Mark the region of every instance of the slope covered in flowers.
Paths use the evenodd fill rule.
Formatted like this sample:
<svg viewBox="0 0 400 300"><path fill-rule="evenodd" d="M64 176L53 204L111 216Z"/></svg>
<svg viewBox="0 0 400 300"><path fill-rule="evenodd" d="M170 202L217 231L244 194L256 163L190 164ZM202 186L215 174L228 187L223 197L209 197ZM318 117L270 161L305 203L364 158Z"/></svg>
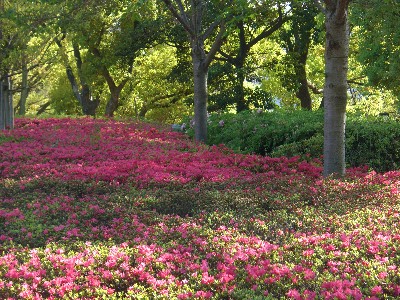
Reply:
<svg viewBox="0 0 400 300"><path fill-rule="evenodd" d="M397 299L400 295L400 235L399 172L380 174L351 169L345 180L322 180L319 161L302 162L295 158L275 158L235 154L222 146L209 147L194 144L183 135L150 124L86 119L17 120L16 130L0 133L0 299L384 299Z"/></svg>

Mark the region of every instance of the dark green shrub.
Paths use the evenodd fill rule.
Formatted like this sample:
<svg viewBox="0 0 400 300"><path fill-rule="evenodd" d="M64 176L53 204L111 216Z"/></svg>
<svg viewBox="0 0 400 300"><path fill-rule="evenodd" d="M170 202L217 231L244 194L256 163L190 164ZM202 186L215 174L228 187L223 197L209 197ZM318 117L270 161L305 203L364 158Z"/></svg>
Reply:
<svg viewBox="0 0 400 300"><path fill-rule="evenodd" d="M278 157L283 156L295 156L319 158L323 155L323 111L314 112L306 111L288 111L278 110L271 112L248 111L237 114L214 114L210 116L208 131L208 144L213 145L223 144L237 152L244 153L251 153ZM346 130L346 159L347 165L353 167L366 165L379 172L398 169L400 164L400 124L394 119L384 119L380 117L362 117L348 114ZM190 129L188 134L193 134Z"/></svg>
<svg viewBox="0 0 400 300"><path fill-rule="evenodd" d="M301 111L281 111L267 112L248 111L238 114L231 114L211 115L209 123L209 129L208 144L223 144L237 151L245 153L254 153L264 155L270 155L279 146L310 138L319 132L323 126L323 115L319 112L312 113Z"/></svg>
<svg viewBox="0 0 400 300"><path fill-rule="evenodd" d="M388 120L384 121L378 118L373 119L354 119L348 122L346 132L346 161L351 166L367 165L378 171L385 171L398 169L400 164L400 124L394 120Z"/></svg>
<svg viewBox="0 0 400 300"><path fill-rule="evenodd" d="M319 158L323 153L323 147L324 139L322 134L317 133L313 136L309 138L282 145L276 148L272 151L271 156L276 157L286 156L289 157L296 156L300 156L305 159L309 157L314 158Z"/></svg>

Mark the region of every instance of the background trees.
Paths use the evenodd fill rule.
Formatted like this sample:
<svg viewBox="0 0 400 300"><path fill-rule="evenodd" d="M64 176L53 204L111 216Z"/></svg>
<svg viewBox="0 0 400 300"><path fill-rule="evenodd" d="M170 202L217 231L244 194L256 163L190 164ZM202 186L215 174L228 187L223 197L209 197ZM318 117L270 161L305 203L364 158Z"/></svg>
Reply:
<svg viewBox="0 0 400 300"><path fill-rule="evenodd" d="M204 0L194 0L189 3L178 0L173 1L169 0L163 0L170 12L182 26L186 32L190 41L193 73L194 93L194 115L195 137L196 141L206 141L207 137L207 102L208 94L207 85L208 69L216 53L222 44L225 32L226 21L223 14L223 8L220 4ZM211 47L207 52L205 42L213 36ZM233 3L227 3L229 7Z"/></svg>
<svg viewBox="0 0 400 300"><path fill-rule="evenodd" d="M400 6L398 1L380 1L374 0L370 1L360 0L355 1L352 9L351 20L355 25L352 33L354 37L358 42L359 47L357 53L357 58L364 67L363 74L368 77L368 82L370 86L392 91L396 98L400 100L400 77L398 76L400 69L400 63L398 58L400 54L400 31L398 30L400 13ZM399 109L398 105L394 111Z"/></svg>
<svg viewBox="0 0 400 300"><path fill-rule="evenodd" d="M95 109L97 114L145 116L149 117L167 115L183 116L193 105L193 76L191 62L191 47L182 24L174 22L163 1L123 1L109 0L99 3L87 0L84 5L78 1L31 2L24 0L6 2L2 23L13 28L10 32L16 33L13 50L3 44L2 53L10 52L6 62L12 69L14 104L20 114L42 111L86 114L93 115ZM225 20L225 32L222 45L211 64L208 77L209 111L253 108L257 107L272 108L274 103L282 107L316 109L321 101L324 77L322 36L324 35L321 16L316 9L314 1L236 1L235 5L220 7L211 1L206 1L208 9L203 14L203 30L217 21ZM382 111L396 111L392 94L398 95L395 58L397 41L395 28L398 8L393 1L382 3L357 0L351 11L351 30L352 38L349 67L350 110L365 114L377 114ZM158 72L151 89L139 88L138 76L150 84L151 76L143 75L144 68L138 73L133 69L144 63ZM167 69L161 53L165 53L164 49L174 49ZM174 85L179 92L164 93L164 84L170 86ZM68 96L62 97L59 91L68 89L68 84L75 98ZM380 22L379 12L390 11L385 22ZM213 45L205 39L204 49L207 54ZM216 31L210 37L212 41L217 35ZM186 14L190 17L193 11L186 10ZM140 56L140 64L134 62ZM61 42L61 49L55 41ZM160 59L153 53L160 53ZM152 97L158 93L164 96ZM139 113L133 113L134 106ZM158 50L152 50L157 44Z"/></svg>
<svg viewBox="0 0 400 300"><path fill-rule="evenodd" d="M229 73L234 76L231 77L232 86L227 88L231 91L230 96L233 100L227 102L235 105L237 112L250 109L251 92L246 90L245 85L246 77L248 81L254 80L254 70L257 69L257 62L247 59L251 56L251 52L256 45L263 40L271 36L280 29L288 17L283 10L286 3L279 1L239 1L230 12L232 19L228 22L227 41L218 51L218 55L217 60L224 63L222 65L218 65L222 73ZM230 91L222 91L215 96L220 97Z"/></svg>
<svg viewBox="0 0 400 300"><path fill-rule="evenodd" d="M320 41L324 34L323 19L314 0L276 0L254 1L233 0L223 5L218 1L200 0L127 1L123 0L90 1L52 1L2 0L0 61L2 78L11 78L14 83L10 94L14 95L14 106L20 115L46 112L72 114L118 116L146 118L163 122L178 122L195 110L196 140L205 141L207 136L207 113L211 111L240 111L257 108L317 109L324 98L326 117L326 147L325 160L330 161L331 154L338 159L326 173L344 173L342 140L344 135L345 114L348 97L351 110L359 114L376 114L397 111L399 94L398 63L399 34L397 28L399 9L396 1L356 1L349 12L352 38L350 56L345 44L347 12L348 2L330 0L318 1L326 16L326 46ZM326 51L326 72L322 53ZM326 73L324 94L322 89ZM340 31L342 37L334 37ZM349 79L344 75L349 70Z"/></svg>

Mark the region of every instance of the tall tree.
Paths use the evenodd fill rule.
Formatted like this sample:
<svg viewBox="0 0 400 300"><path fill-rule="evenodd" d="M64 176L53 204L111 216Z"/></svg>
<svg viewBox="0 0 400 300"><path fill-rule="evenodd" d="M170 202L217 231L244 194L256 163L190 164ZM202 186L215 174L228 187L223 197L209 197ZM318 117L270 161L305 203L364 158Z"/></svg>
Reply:
<svg viewBox="0 0 400 300"><path fill-rule="evenodd" d="M207 79L209 67L216 53L222 44L225 31L225 26L224 21L221 15L213 14L213 4L205 0L195 0L182 2L181 0L163 0L169 10L186 31L190 40L193 71L194 86L195 138L196 141L205 142L207 138ZM211 47L207 53L205 47L205 41L210 38L217 28L219 28L218 34L214 36L214 40ZM209 23L207 27L203 30L206 16L209 22L213 16L213 21Z"/></svg>
<svg viewBox="0 0 400 300"><path fill-rule="evenodd" d="M239 1L233 10L230 13L234 16L229 23L229 29L228 42L217 52L221 55L217 58L233 66L234 66L236 80L234 87L237 112L249 109L249 104L245 98L245 91L244 84L246 76L249 73L246 66L246 60L250 54L251 50L256 44L270 36L280 28L288 18L282 14L281 1Z"/></svg>
<svg viewBox="0 0 400 300"><path fill-rule="evenodd" d="M83 114L89 116L95 116L97 108L100 102L99 98L93 99L91 88L86 79L84 74L83 67L84 64L82 58L79 46L74 42L72 42L72 46L75 60L76 64L76 68L78 76L78 81L69 62L67 53L66 52L66 48L63 44L63 40L65 39L65 34L59 39L55 37L55 42L59 48L60 53L66 70L66 74L68 79L70 83L75 97L78 101L82 109Z"/></svg>
<svg viewBox="0 0 400 300"><path fill-rule="evenodd" d="M288 23L288 27L281 31L280 38L282 44L286 52L284 59L285 66L282 73L282 82L286 89L295 93L296 97L300 100L301 109L312 110L312 101L309 89L309 82L307 76L306 66L307 62L311 43L317 39L319 30L317 25L316 18L318 10L312 1L302 1L291 1L290 6L292 11L292 15Z"/></svg>
<svg viewBox="0 0 400 300"><path fill-rule="evenodd" d="M334 175L342 177L345 173L345 136L346 116L347 94L347 81L349 46L349 37L348 8L350 0L316 0L316 4L321 8L325 15L326 40L325 43L325 72L324 103L324 176Z"/></svg>

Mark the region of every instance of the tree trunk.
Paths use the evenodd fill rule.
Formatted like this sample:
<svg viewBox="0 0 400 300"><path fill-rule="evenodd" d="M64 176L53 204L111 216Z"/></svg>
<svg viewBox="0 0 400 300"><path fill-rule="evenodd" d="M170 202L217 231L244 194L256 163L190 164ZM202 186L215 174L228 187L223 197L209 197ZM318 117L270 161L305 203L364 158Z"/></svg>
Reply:
<svg viewBox="0 0 400 300"><path fill-rule="evenodd" d="M348 17L347 18L348 1L336 0L337 4L334 8L327 6L326 21L325 19L326 33L325 68L326 79L324 89L324 177L331 175L342 176L345 174L345 133L346 115L347 93L347 78L348 64L349 42Z"/></svg>
<svg viewBox="0 0 400 300"><path fill-rule="evenodd" d="M108 117L113 117L115 112L117 109L119 105L119 100L122 89L123 89L128 81L128 78L126 78L117 86L106 68L104 68L105 72L103 72L105 78L109 88L110 92L110 96L109 100L106 105L105 116Z"/></svg>
<svg viewBox="0 0 400 300"><path fill-rule="evenodd" d="M62 59L65 65L67 77L70 83L75 97L79 103L82 109L82 113L87 116L95 116L96 110L100 103L100 99L92 99L91 96L90 86L86 83L82 69L83 63L80 52L79 46L75 43L72 44L73 48L74 57L75 57L79 80L80 84L78 82L73 71L71 66L68 61L68 57L63 45L61 41L56 39L55 41L59 48L61 52ZM66 38L64 36L62 39Z"/></svg>
<svg viewBox="0 0 400 300"><path fill-rule="evenodd" d="M195 140L199 142L206 142L207 138L207 85L208 67L206 67L204 63L205 57L204 47L200 41L197 41L193 47L192 52L193 69L194 79L194 108L195 122L194 126L195 132Z"/></svg>
<svg viewBox="0 0 400 300"><path fill-rule="evenodd" d="M87 116L95 116L97 108L98 107L100 103L100 99L98 98L92 99L90 91L90 87L86 84L82 86L80 94L82 109L83 114Z"/></svg>
<svg viewBox="0 0 400 300"><path fill-rule="evenodd" d="M245 72L243 68L243 64L240 66L236 66L237 82L236 91L236 95L237 99L236 102L236 107L237 113L249 109L249 107L245 100L244 84L245 78Z"/></svg>
<svg viewBox="0 0 400 300"><path fill-rule="evenodd" d="M11 129L13 129L14 125L14 117L13 104L11 88L11 79L6 75L2 81L1 80L0 93L0 130Z"/></svg>
<svg viewBox="0 0 400 300"><path fill-rule="evenodd" d="M83 73L83 63L80 52L79 45L74 42L72 43L73 47L74 57L75 57L77 69L81 87L78 95L79 99L78 99L81 105L83 114L89 116L95 116L96 110L100 103L100 99L92 99L91 95L90 86L86 82L85 77Z"/></svg>
<svg viewBox="0 0 400 300"><path fill-rule="evenodd" d="M244 85L245 77L245 71L244 67L247 56L250 49L246 43L245 30L243 21L241 21L237 24L239 31L239 50L237 55L234 60L234 64L236 69L237 81L237 96L236 94L237 99L236 102L237 106L236 108L238 113L245 110L249 109L248 105L245 101Z"/></svg>
<svg viewBox="0 0 400 300"><path fill-rule="evenodd" d="M121 86L115 87L109 86L110 92L110 96L109 100L106 105L105 114L106 117L113 117L115 112L117 109L119 105L119 101L120 93L122 89L123 85L121 88Z"/></svg>
<svg viewBox="0 0 400 300"><path fill-rule="evenodd" d="M24 58L22 65L22 79L21 86L22 84L21 93L19 104L19 109L18 114L22 116L26 114L26 103L29 92L28 77L28 70L27 65L25 60Z"/></svg>
<svg viewBox="0 0 400 300"><path fill-rule="evenodd" d="M300 85L296 93L296 97L300 100L301 106L301 108L307 110L311 110L312 108L312 100L309 91L308 87L307 76L305 67L307 58L306 54L305 59L301 59L301 61L300 65L296 67L297 69L296 71L298 80Z"/></svg>

